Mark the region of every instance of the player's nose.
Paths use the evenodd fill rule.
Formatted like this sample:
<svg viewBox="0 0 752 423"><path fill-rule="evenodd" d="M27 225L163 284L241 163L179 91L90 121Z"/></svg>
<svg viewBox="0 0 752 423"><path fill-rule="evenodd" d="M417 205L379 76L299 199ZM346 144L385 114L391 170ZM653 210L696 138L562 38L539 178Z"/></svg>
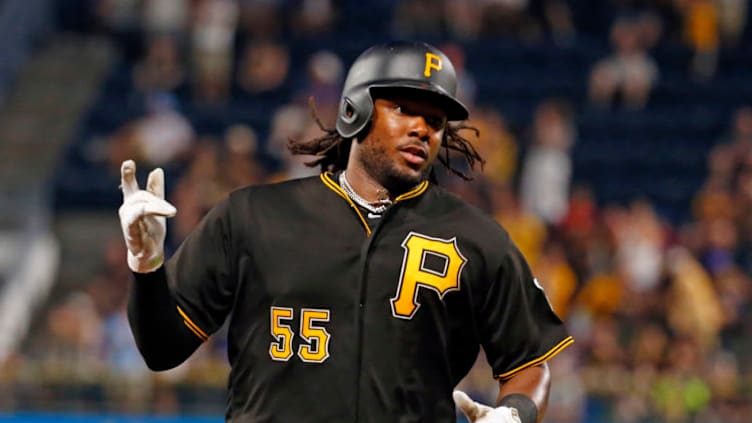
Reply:
<svg viewBox="0 0 752 423"><path fill-rule="evenodd" d="M425 117L421 115L415 115L410 117L409 132L410 137L418 138L423 141L428 141L430 134L431 129Z"/></svg>

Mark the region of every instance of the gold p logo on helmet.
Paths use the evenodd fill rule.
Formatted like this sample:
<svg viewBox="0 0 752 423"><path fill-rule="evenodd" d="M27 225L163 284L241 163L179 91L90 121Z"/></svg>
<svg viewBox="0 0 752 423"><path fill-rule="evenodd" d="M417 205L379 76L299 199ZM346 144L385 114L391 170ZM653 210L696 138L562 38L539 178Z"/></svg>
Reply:
<svg viewBox="0 0 752 423"><path fill-rule="evenodd" d="M426 51L425 56L425 60L424 75L427 79L430 77L433 69L437 70L441 70L442 66L442 62L441 57L435 54Z"/></svg>

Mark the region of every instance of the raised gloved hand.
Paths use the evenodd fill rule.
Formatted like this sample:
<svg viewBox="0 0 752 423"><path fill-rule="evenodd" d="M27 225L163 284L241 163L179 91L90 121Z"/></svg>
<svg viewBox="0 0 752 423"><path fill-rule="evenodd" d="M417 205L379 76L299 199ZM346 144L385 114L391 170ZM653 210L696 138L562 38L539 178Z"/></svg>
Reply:
<svg viewBox="0 0 752 423"><path fill-rule="evenodd" d="M457 390L453 392L453 398L456 405L465 415L468 419L470 423L522 423L515 408L501 406L494 408L475 402L463 391Z"/></svg>
<svg viewBox="0 0 752 423"><path fill-rule="evenodd" d="M122 162L121 171L121 187L123 194L123 203L119 209L120 221L128 251L127 256L128 266L133 272L142 273L152 272L160 267L164 261L164 244L166 233L166 217L173 217L176 213L176 208L164 200L164 174L161 168L155 169L149 173L147 183L146 190L140 190L136 178L136 167L132 159Z"/></svg>

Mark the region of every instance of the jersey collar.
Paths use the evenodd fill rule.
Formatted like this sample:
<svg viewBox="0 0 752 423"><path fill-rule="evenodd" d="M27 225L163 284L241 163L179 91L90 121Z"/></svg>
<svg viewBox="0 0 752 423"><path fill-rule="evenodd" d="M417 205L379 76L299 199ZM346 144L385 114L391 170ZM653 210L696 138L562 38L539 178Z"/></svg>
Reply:
<svg viewBox="0 0 752 423"><path fill-rule="evenodd" d="M359 208L337 183L334 177L334 173L328 171L320 174L320 178L325 185L347 201L350 206L355 210L367 233L370 237L371 229ZM395 198L393 206L397 203L403 201L417 197L423 194L428 189L429 183L426 179L412 189L400 195Z"/></svg>
<svg viewBox="0 0 752 423"><path fill-rule="evenodd" d="M334 191L339 195L344 198L350 203L353 202L336 181L334 177L334 173L328 171L320 174L321 179L325 185ZM398 196L394 199L394 203L417 197L423 194L427 189L430 181L424 180L410 190Z"/></svg>

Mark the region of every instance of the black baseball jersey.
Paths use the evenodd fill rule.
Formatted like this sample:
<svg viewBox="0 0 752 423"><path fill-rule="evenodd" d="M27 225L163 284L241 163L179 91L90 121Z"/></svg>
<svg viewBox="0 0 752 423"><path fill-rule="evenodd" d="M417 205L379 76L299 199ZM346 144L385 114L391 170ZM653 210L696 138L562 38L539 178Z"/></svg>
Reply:
<svg viewBox="0 0 752 423"><path fill-rule="evenodd" d="M399 196L374 227L336 183L336 176L327 173L320 176L241 189L213 208L166 264L167 277L186 325L203 340L228 320L228 353L231 366L227 420L262 422L454 422L456 417L451 392L472 366L482 344L496 377L505 380L519 371L549 359L572 342L524 260L503 229L493 219L428 181Z"/></svg>

